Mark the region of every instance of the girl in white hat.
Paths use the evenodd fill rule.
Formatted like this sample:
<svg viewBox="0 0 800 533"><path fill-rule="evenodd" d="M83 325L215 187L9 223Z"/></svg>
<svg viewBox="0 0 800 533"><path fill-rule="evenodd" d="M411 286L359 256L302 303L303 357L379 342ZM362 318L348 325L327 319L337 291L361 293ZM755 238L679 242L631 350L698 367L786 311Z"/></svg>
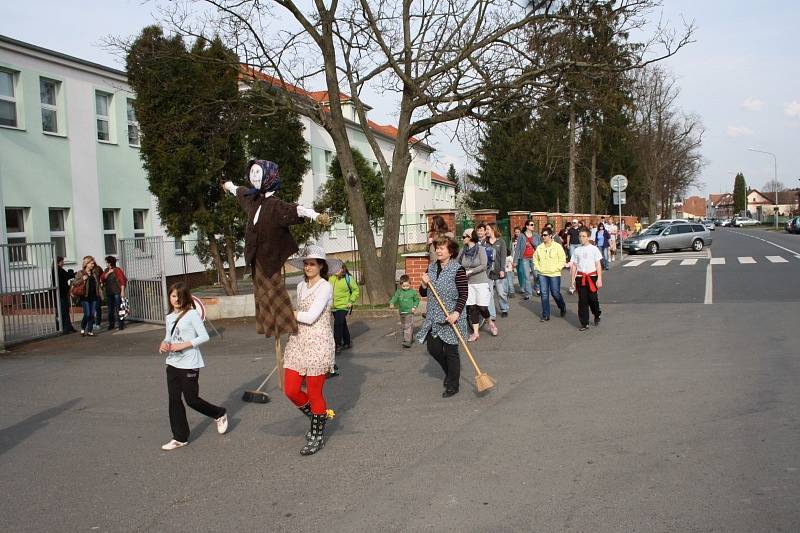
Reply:
<svg viewBox="0 0 800 533"><path fill-rule="evenodd" d="M289 336L284 355L284 393L299 409L311 419L311 429L306 435L307 441L300 453L304 455L313 455L324 445L323 432L327 416L327 406L323 391L326 375L334 370L335 356L335 344L330 321L333 290L327 278L329 270L336 272L341 266L341 261L335 259L327 260L325 252L320 246L313 245L307 247L302 256L288 262L304 272L304 281L297 285L297 309L294 314L298 324L298 332ZM304 392L301 387L304 380L306 385Z"/></svg>

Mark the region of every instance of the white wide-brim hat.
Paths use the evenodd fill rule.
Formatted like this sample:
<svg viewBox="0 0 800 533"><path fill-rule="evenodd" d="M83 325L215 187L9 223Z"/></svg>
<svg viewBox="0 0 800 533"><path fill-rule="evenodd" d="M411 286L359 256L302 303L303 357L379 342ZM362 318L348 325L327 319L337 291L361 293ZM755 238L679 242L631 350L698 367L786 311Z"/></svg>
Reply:
<svg viewBox="0 0 800 533"><path fill-rule="evenodd" d="M341 260L334 258L327 258L325 250L320 245L309 245L298 252L298 257L292 258L287 261L292 266L302 271L304 267L304 261L310 259L319 259L327 262L329 274L337 273L341 268L343 264Z"/></svg>

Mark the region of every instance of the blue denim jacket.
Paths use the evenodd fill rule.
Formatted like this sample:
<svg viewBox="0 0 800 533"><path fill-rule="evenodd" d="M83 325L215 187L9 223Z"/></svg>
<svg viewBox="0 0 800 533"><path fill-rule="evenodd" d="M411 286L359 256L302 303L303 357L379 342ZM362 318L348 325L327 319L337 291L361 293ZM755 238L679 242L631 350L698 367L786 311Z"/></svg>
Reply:
<svg viewBox="0 0 800 533"><path fill-rule="evenodd" d="M524 253L526 245L527 237L526 233L523 231L518 239L513 253L513 261L516 263L523 258ZM541 238L538 233L534 232L532 238L533 243L534 247L538 247L541 243Z"/></svg>

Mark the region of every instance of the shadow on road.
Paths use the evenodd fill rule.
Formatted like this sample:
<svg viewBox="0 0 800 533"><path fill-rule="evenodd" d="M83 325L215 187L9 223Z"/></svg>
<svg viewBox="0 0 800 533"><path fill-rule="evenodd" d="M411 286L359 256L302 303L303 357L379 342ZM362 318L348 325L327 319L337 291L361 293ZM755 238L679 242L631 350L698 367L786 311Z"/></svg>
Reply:
<svg viewBox="0 0 800 533"><path fill-rule="evenodd" d="M59 416L82 400L82 396L63 403L57 406L46 409L16 424L0 430L0 455L4 454L29 438L32 434L46 426L50 420Z"/></svg>

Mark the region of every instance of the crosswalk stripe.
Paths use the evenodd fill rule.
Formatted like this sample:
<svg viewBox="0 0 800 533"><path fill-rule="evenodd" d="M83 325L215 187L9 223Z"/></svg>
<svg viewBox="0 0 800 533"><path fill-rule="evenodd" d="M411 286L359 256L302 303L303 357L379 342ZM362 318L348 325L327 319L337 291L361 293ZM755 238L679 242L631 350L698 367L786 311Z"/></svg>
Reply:
<svg viewBox="0 0 800 533"><path fill-rule="evenodd" d="M645 262L644 260L630 260L623 264L624 267L634 267L639 265Z"/></svg>
<svg viewBox="0 0 800 533"><path fill-rule="evenodd" d="M723 257L712 257L710 261L711 266L712 265L722 265L726 264L726 259Z"/></svg>
<svg viewBox="0 0 800 533"><path fill-rule="evenodd" d="M670 260L666 259L661 259L663 260L658 260L653 262L652 266L664 266L670 263Z"/></svg>
<svg viewBox="0 0 800 533"><path fill-rule="evenodd" d="M740 264L754 264L757 262L752 258L754 257L738 257L738 260Z"/></svg>
<svg viewBox="0 0 800 533"><path fill-rule="evenodd" d="M696 259L685 259L682 261L681 261L680 265L695 265L698 261L698 259L694 258Z"/></svg>
<svg viewBox="0 0 800 533"><path fill-rule="evenodd" d="M766 257L770 262L775 263L786 263L789 261L787 260L781 256L766 256Z"/></svg>

